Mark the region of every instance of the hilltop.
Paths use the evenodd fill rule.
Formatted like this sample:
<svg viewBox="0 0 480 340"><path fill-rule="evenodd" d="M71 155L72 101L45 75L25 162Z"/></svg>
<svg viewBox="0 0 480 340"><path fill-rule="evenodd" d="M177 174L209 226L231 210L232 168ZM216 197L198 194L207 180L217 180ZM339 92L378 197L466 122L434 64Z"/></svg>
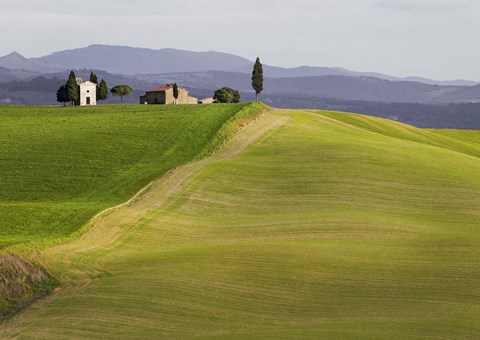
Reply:
<svg viewBox="0 0 480 340"><path fill-rule="evenodd" d="M312 108L363 113L395 120L419 127L429 128L480 129L480 86L440 86L411 82L398 82L369 77L325 76L295 78L264 78L265 89L262 95L262 100L272 106L287 108L299 108L308 107ZM255 97L251 87L251 76L247 74L215 71L186 73L151 74L130 76L95 70L99 79L105 79L109 85L116 84L126 84L135 89L131 95L125 98L126 102L136 104L145 91L157 87L162 84L176 83L188 89L193 96L200 98L211 97L216 90L224 86L232 87L239 90L243 101L253 101ZM64 83L67 72L60 72L41 75L29 80L0 83L0 105L57 105L55 92ZM17 72L12 71L4 72L0 68L0 77L11 78L12 74L20 74L27 78L31 78L26 71ZM75 70L76 75L88 80L90 69ZM111 104L118 103L118 98L110 98L105 102Z"/></svg>
<svg viewBox="0 0 480 340"><path fill-rule="evenodd" d="M136 91L125 100L130 103L137 103L144 91L169 83L175 83L187 88L194 97L211 97L218 88L226 86L240 90L242 101L247 102L254 99L251 83L252 60L226 53L212 51L197 52L165 48L157 50L122 46L92 45L87 47L57 52L37 58L27 58L16 52L0 58L0 105L56 105L56 91L72 69L80 76L87 80L92 69L110 85L127 84ZM392 119L419 127L436 128L480 129L480 86L477 82L460 80L440 81L418 77L395 77L374 72L358 72L336 67L322 67L302 66L290 68L272 66L265 63L264 68L265 85L262 100L270 106L289 108L311 108L329 110L356 112ZM115 103L115 99L109 98L106 103Z"/></svg>

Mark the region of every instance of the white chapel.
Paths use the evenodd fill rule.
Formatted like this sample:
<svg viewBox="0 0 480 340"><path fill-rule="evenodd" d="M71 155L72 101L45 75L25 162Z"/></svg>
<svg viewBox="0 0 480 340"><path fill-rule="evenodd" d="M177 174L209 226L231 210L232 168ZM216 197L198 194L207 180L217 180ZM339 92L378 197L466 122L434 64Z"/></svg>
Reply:
<svg viewBox="0 0 480 340"><path fill-rule="evenodd" d="M83 82L81 78L77 78L77 85L78 83L80 89L79 93L80 97L80 106L82 106L97 105L96 90L97 86L98 85L94 83L89 81Z"/></svg>

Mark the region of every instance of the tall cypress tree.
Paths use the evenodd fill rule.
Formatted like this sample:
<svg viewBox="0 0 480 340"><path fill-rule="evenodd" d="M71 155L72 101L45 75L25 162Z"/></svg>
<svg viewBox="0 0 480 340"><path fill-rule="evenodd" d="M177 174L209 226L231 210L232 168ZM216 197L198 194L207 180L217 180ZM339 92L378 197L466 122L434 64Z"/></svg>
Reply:
<svg viewBox="0 0 480 340"><path fill-rule="evenodd" d="M76 76L74 72L75 71L71 71L69 77L69 78L66 84L68 99L70 101L71 105L79 102L79 87L76 80Z"/></svg>
<svg viewBox="0 0 480 340"><path fill-rule="evenodd" d="M97 84L98 84L98 79L96 75L93 71L91 71L89 81L94 83Z"/></svg>
<svg viewBox="0 0 480 340"><path fill-rule="evenodd" d="M100 92L100 89L98 85L99 85L97 75L92 71L91 70L89 81L93 83L97 84L96 91L96 96L97 100L98 100Z"/></svg>
<svg viewBox="0 0 480 340"><path fill-rule="evenodd" d="M106 100L108 97L108 89L107 84L103 78L100 82L99 86L97 88L98 91L97 100Z"/></svg>
<svg viewBox="0 0 480 340"><path fill-rule="evenodd" d="M178 87L176 83L173 86L173 95L175 99L175 104L177 104L177 102L179 94Z"/></svg>
<svg viewBox="0 0 480 340"><path fill-rule="evenodd" d="M261 63L259 58L257 57L256 61L253 68L252 77L252 86L255 91L256 95L256 101L258 101L259 94L263 91L263 67Z"/></svg>

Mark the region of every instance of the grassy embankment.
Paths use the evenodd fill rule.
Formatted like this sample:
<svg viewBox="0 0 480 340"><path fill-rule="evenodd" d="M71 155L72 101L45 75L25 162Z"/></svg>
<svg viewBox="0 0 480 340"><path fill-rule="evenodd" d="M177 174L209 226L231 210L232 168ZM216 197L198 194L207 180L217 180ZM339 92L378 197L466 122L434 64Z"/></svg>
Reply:
<svg viewBox="0 0 480 340"><path fill-rule="evenodd" d="M240 104L236 105L183 106L107 106L90 108L8 107L1 108L0 117L0 251L23 252L44 247L76 238L85 231L85 222L104 209L123 203L151 181L163 175L168 171L204 154L221 143L225 133L225 125L240 124L242 119L249 119L259 108ZM7 310L26 303L36 296L43 295L53 287L55 280L16 257L0 256L0 315Z"/></svg>
<svg viewBox="0 0 480 340"><path fill-rule="evenodd" d="M4 324L0 330L0 337L53 339L90 338L185 338L198 337L221 338L475 338L480 336L480 157L479 132L427 131L380 119L340 113L277 110L241 132L215 155L183 167L157 181L140 199L97 220L90 232L80 239L42 252L43 263L65 284L63 289Z"/></svg>

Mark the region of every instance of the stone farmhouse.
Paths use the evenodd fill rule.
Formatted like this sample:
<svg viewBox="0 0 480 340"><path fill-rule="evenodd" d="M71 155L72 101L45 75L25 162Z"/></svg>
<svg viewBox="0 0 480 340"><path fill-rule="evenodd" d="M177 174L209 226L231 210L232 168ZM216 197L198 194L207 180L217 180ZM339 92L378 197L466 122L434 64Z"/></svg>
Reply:
<svg viewBox="0 0 480 340"><path fill-rule="evenodd" d="M200 99L198 100L198 104L211 104L215 102L214 98L209 97L209 98Z"/></svg>
<svg viewBox="0 0 480 340"><path fill-rule="evenodd" d="M175 99L173 93L173 84L167 84L166 86L157 88L147 91L145 95L140 97L140 104L167 104L165 105L175 104ZM198 104L198 99L194 97L191 97L186 89L178 87L178 94L177 104Z"/></svg>
<svg viewBox="0 0 480 340"><path fill-rule="evenodd" d="M82 81L82 78L77 78L77 83L79 86L80 92L79 90L80 98L80 106L84 106L97 105L96 90L97 86L98 85L94 83L89 81L85 82Z"/></svg>

